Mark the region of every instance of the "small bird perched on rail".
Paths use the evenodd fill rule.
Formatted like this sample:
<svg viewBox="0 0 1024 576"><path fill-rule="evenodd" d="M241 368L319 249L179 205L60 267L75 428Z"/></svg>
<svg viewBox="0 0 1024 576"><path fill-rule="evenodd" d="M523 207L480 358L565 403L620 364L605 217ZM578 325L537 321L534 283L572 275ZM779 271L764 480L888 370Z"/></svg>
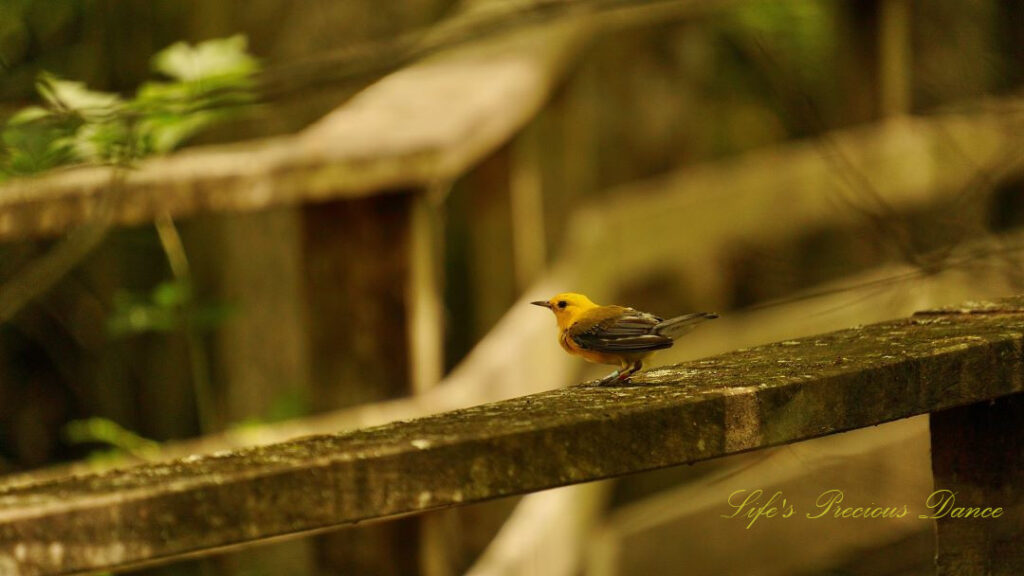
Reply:
<svg viewBox="0 0 1024 576"><path fill-rule="evenodd" d="M559 330L559 343L570 354L579 356L590 362L602 364L618 365L619 369L599 381L598 385L624 382L641 369L643 361L655 351L671 347L676 339L685 334L704 321L718 317L712 313L693 313L664 320L654 315L627 307L613 305L605 306L597 305L584 295L576 293L562 293L546 301L535 301L530 304L548 308L555 314Z"/></svg>

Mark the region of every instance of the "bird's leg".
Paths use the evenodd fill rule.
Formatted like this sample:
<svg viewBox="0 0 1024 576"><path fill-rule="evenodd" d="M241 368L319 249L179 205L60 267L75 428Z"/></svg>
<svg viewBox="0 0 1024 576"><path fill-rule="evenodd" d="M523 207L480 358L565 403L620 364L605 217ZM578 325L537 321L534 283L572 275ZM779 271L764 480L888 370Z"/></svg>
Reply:
<svg viewBox="0 0 1024 576"><path fill-rule="evenodd" d="M618 383L627 382L631 376L642 368L642 361L636 361L630 364L624 363L622 367L597 382L597 386L605 386Z"/></svg>
<svg viewBox="0 0 1024 576"><path fill-rule="evenodd" d="M620 376L621 370L616 370L607 376L596 381L596 386L605 386L617 382Z"/></svg>
<svg viewBox="0 0 1024 576"><path fill-rule="evenodd" d="M642 361L635 361L627 368L619 373L617 379L620 382L628 381L632 375L642 369Z"/></svg>

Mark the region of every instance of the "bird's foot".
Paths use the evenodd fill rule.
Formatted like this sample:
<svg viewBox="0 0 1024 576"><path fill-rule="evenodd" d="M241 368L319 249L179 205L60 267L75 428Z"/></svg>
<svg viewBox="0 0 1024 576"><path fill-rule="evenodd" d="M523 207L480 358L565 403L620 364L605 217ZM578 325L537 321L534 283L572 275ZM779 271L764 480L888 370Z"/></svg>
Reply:
<svg viewBox="0 0 1024 576"><path fill-rule="evenodd" d="M635 362L627 367L622 369L616 370L601 380L595 381L597 386L609 386L629 383L633 375L642 369L642 363Z"/></svg>
<svg viewBox="0 0 1024 576"><path fill-rule="evenodd" d="M592 380L581 382L578 386L592 387L599 386L607 386L615 383L618 379L620 375L620 371L616 370L607 376L599 379Z"/></svg>
<svg viewBox="0 0 1024 576"><path fill-rule="evenodd" d="M597 386L609 386L627 382L632 373L633 372L616 370L607 376L595 382Z"/></svg>
<svg viewBox="0 0 1024 576"><path fill-rule="evenodd" d="M629 383L632 376L641 369L641 365L637 363L625 369L616 370L605 377L597 380L588 381L580 384L584 386L611 386Z"/></svg>

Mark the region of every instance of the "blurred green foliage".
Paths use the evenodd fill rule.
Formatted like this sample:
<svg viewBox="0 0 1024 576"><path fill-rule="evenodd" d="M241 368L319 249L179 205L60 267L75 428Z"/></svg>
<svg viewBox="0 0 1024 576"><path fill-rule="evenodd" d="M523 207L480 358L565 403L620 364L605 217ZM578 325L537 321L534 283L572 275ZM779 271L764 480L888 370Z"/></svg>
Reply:
<svg viewBox="0 0 1024 576"><path fill-rule="evenodd" d="M266 411L260 414L246 418L240 421L231 423L229 428L239 430L239 429L256 428L268 423L285 421L301 417L311 413L313 404L308 390L301 388L293 388L280 392L274 396Z"/></svg>
<svg viewBox="0 0 1024 576"><path fill-rule="evenodd" d="M114 459L120 457L123 452L145 460L152 460L160 454L160 444L126 429L116 422L105 418L95 417L68 422L63 429L63 435L69 444L102 444L113 448L109 450L92 451L89 455L90 460Z"/></svg>
<svg viewBox="0 0 1024 576"><path fill-rule="evenodd" d="M806 73L823 74L827 72L828 59L835 53L835 24L838 18L835 14L835 7L822 2L797 2L789 3L767 2L753 2L739 6L724 15L723 23L727 33L769 43L779 52L796 61L798 69Z"/></svg>
<svg viewBox="0 0 1024 576"><path fill-rule="evenodd" d="M48 73L41 74L37 82L37 90L43 105L24 108L9 119L0 137L0 178L37 173L66 164L89 163L125 165L141 157L169 152L200 132L233 116L255 101L255 77L260 65L247 51L247 41L242 35L212 40L193 46L179 42L157 53L151 60L151 68L165 79L143 83L132 99L127 100L115 94L91 90L81 82L62 79Z"/></svg>
<svg viewBox="0 0 1024 576"><path fill-rule="evenodd" d="M137 159L174 150L200 132L237 115L255 102L256 77L261 65L249 54L246 37L239 35L192 45L179 41L151 57L150 68L157 77L140 85L132 96L94 90L84 82L66 79L47 72L39 73L35 85L38 103L10 114L0 131L0 178L35 174L59 167L78 164L130 167ZM164 250L174 269L174 256L186 262L184 274L175 269L175 279L162 282L147 292L120 291L115 295L105 325L107 334L117 339L150 333L184 334L189 343L189 355L197 402L207 407L212 406L208 367L198 334L220 325L232 311L226 305L198 303L184 254L171 254L165 245ZM113 448L92 453L100 458L126 452L142 457L158 448L156 444L105 418L72 421L63 432L70 445L99 444ZM0 7L0 15L11 15L11 6ZM29 1L18 4L25 9L21 15L27 18ZM4 27L0 24L0 48L3 48Z"/></svg>
<svg viewBox="0 0 1024 576"><path fill-rule="evenodd" d="M140 294L129 292L119 292L114 299L114 308L107 321L107 332L112 336L121 337L150 332L166 333L185 329L186 325L191 329L202 331L212 329L219 325L231 315L232 310L229 306L213 304L199 305L195 303L190 285L185 280L174 280L159 283L149 294Z"/></svg>

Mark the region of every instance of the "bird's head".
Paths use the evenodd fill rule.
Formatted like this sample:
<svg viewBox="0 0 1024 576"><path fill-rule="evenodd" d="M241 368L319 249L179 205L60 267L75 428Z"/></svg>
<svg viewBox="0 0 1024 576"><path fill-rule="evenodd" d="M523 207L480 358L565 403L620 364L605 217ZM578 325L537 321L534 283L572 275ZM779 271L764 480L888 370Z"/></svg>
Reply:
<svg viewBox="0 0 1024 576"><path fill-rule="evenodd" d="M531 302L531 304L548 308L554 313L559 325L563 329L572 324L580 314L598 306L586 296L578 293L561 293L545 301L537 301Z"/></svg>

